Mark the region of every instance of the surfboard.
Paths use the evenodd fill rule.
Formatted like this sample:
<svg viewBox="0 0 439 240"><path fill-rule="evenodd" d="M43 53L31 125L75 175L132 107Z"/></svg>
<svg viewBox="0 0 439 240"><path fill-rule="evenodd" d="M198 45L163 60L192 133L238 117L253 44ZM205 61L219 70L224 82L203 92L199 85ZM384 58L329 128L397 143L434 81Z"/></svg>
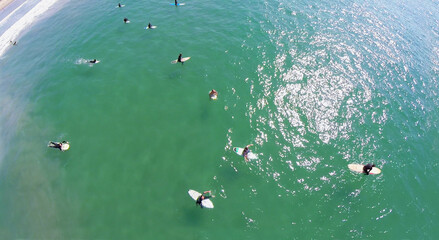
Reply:
<svg viewBox="0 0 439 240"><path fill-rule="evenodd" d="M130 21L128 20L124 23L130 23Z"/></svg>
<svg viewBox="0 0 439 240"><path fill-rule="evenodd" d="M248 152L247 156L249 160L253 160L258 158L257 154L252 153L254 152L249 151L249 154ZM235 153L241 156L242 156L242 154L244 150L244 148L236 147L234 147L233 150Z"/></svg>
<svg viewBox="0 0 439 240"><path fill-rule="evenodd" d="M365 165L359 164L348 164L348 168L353 171L359 173L363 173L363 166ZM381 170L379 168L375 167L373 167L371 171L370 170L369 174L377 174L381 173Z"/></svg>
<svg viewBox="0 0 439 240"><path fill-rule="evenodd" d="M89 61L87 62L90 64L96 64L101 62L98 60L97 61L93 63Z"/></svg>
<svg viewBox="0 0 439 240"><path fill-rule="evenodd" d="M70 147L69 143L67 142L62 144L61 149L62 151L67 151ZM59 142L53 142L56 143L54 144L51 142L48 143L48 147L56 147L56 145L55 144L61 144Z"/></svg>
<svg viewBox="0 0 439 240"><path fill-rule="evenodd" d="M191 57L184 57L186 58L182 58L181 61L182 62L188 61ZM178 61L178 59L176 60L171 61L171 64L176 64Z"/></svg>
<svg viewBox="0 0 439 240"><path fill-rule="evenodd" d="M125 5L121 4L121 6L119 7L120 6L116 6L116 8L120 8L125 7Z"/></svg>
<svg viewBox="0 0 439 240"><path fill-rule="evenodd" d="M151 26L151 28L149 28L148 26L143 28L147 30L148 29L154 29L158 27L156 26Z"/></svg>
<svg viewBox="0 0 439 240"><path fill-rule="evenodd" d="M185 3L177 3L177 6L181 6L185 5ZM175 3L170 3L170 5L174 5L175 7Z"/></svg>
<svg viewBox="0 0 439 240"><path fill-rule="evenodd" d="M217 100L217 96L218 98L217 94L214 94L210 96L210 99L215 100Z"/></svg>
<svg viewBox="0 0 439 240"><path fill-rule="evenodd" d="M214 208L214 206L211 200L209 199L205 199L203 200L202 200L201 204L203 207L204 208ZM188 193L191 197L192 199L196 201L198 198L198 197L202 195L202 194L194 190L190 189L188 192Z"/></svg>

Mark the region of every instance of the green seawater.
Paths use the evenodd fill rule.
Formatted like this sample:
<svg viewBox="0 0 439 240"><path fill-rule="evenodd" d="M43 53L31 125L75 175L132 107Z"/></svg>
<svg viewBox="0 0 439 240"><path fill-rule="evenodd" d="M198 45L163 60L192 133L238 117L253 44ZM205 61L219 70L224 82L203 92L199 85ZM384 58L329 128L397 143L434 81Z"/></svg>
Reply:
<svg viewBox="0 0 439 240"><path fill-rule="evenodd" d="M125 8L116 8L118 1L68 1L56 12L34 24L0 60L0 239L435 239L439 232L439 190L439 103L438 99L439 53L439 5L437 1L372 1L297 1L277 0L211 1L187 0L185 6L174 7L171 1L124 1ZM199 209L187 193L188 189L213 190L215 209ZM348 171L348 163L370 163L382 169L380 176L366 176ZM259 159L247 163L232 151L232 147L241 147L253 143L251 150L259 155ZM71 149L65 153L47 147L47 142L69 140ZM169 63L180 54L192 57L185 65ZM220 92L218 101L210 101L208 95L211 88ZM102 62L91 66L82 61L95 58ZM149 22L159 27L152 30L143 29ZM123 24L125 16L131 23Z"/></svg>

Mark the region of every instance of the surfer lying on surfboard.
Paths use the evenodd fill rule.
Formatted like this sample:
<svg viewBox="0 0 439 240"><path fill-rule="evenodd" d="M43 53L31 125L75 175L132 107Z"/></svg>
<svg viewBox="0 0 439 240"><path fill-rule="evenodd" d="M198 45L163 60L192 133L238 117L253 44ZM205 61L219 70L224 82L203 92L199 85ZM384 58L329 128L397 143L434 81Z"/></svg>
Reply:
<svg viewBox="0 0 439 240"><path fill-rule="evenodd" d="M67 141L57 142L50 141L48 146L52 148L57 148L62 151L65 151L69 149L69 143Z"/></svg>
<svg viewBox="0 0 439 240"><path fill-rule="evenodd" d="M209 198L213 198L215 196L211 195L211 191L209 190L210 191L206 191L198 197L196 201L196 205L198 205L202 208L203 208L202 201ZM206 194L209 193L209 195Z"/></svg>

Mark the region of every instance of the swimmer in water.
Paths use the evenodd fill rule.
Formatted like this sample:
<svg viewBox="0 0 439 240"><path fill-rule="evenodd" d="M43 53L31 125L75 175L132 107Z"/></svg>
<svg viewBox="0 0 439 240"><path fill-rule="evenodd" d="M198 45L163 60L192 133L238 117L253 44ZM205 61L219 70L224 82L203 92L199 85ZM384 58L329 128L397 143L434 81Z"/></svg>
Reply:
<svg viewBox="0 0 439 240"><path fill-rule="evenodd" d="M198 205L202 208L203 208L202 201L209 198L213 197L215 196L211 195L211 191L206 191L198 197L196 201L196 205ZM209 193L209 195L206 194Z"/></svg>
<svg viewBox="0 0 439 240"><path fill-rule="evenodd" d="M365 175L369 175L369 174L373 167L375 167L375 164L370 164L370 163L368 164L363 166L363 172Z"/></svg>

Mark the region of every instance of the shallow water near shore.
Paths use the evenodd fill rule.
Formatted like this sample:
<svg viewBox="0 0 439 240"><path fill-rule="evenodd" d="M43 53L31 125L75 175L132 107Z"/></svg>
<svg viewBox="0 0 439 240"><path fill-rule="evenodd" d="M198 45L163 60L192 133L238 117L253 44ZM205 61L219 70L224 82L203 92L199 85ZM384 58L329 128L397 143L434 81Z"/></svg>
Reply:
<svg viewBox="0 0 439 240"><path fill-rule="evenodd" d="M125 2L125 8L117 9L117 3L100 3L80 0L67 2L56 13L32 26L19 42L2 56L0 64L0 239L371 239L429 239L439 233L437 229L439 207L435 203L439 196L438 143L439 9L436 2L408 3L381 1L233 1L219 2L191 0L184 6L176 7L162 1ZM213 191L215 209L199 209L187 193L188 189ZM383 172L377 176L365 176L349 172L347 164L374 162ZM251 144L260 158L247 163L231 149ZM47 148L48 141L68 140L72 146L68 152ZM170 64L180 53L192 58L184 64ZM218 100L210 101L207 93L212 89L219 91ZM100 59L98 64L90 65L83 60ZM150 21L157 29L144 30ZM129 24L122 23L125 17L131 20Z"/></svg>

